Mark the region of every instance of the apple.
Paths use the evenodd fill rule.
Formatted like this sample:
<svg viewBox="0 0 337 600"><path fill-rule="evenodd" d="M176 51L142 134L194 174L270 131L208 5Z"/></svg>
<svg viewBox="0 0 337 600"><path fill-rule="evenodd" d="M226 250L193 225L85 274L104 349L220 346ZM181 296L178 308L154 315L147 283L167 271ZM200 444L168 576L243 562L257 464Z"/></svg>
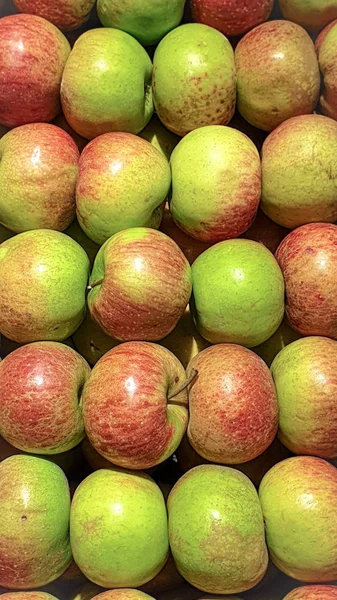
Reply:
<svg viewBox="0 0 337 600"><path fill-rule="evenodd" d="M165 337L173 330L189 302L192 286L191 269L185 257L173 240L157 230L139 227L125 230L114 235L102 246L97 255L90 279L88 302L91 315L98 323L105 333L121 341L141 340L156 341Z"/></svg>
<svg viewBox="0 0 337 600"><path fill-rule="evenodd" d="M69 540L69 523L70 497L68 483L63 471L56 465L44 459L30 456L16 455L0 462L0 500L1 506L0 529L0 585L12 589L24 590L43 586L56 579L66 570L71 561L71 550Z"/></svg>
<svg viewBox="0 0 337 600"><path fill-rule="evenodd" d="M79 164L79 173L76 191L76 209L78 222L88 237L101 245L114 234L128 228L140 226L158 228L162 218L163 206L171 186L171 175L169 163L163 155L147 141L130 133L115 132L102 135L91 141L82 152Z"/></svg>
<svg viewBox="0 0 337 600"><path fill-rule="evenodd" d="M336 52L337 42L337 21L334 21L325 28L318 38L316 44L319 65L323 81L320 103L323 114L336 120L337 120L337 94L336 90L337 68Z"/></svg>
<svg viewBox="0 0 337 600"><path fill-rule="evenodd" d="M159 118L168 129L181 136L197 128L208 125L221 124L226 125L231 119L234 113L236 96L236 84L234 57L233 50L228 40L219 32L205 25L193 23L189 23L178 27L165 36L156 49L153 61L153 76L152 85L155 108Z"/></svg>
<svg viewBox="0 0 337 600"><path fill-rule="evenodd" d="M97 5L97 11L100 20L105 27L111 27L120 29L130 34L145 46L157 44L168 32L177 27L182 19L184 10L185 0L169 0L169 2L163 2L163 0L151 0L144 3L143 0L98 0Z"/></svg>
<svg viewBox="0 0 337 600"><path fill-rule="evenodd" d="M151 85L152 63L144 48L131 36L120 30L107 28L89 30L81 35L75 43L64 70L61 87L61 98L64 115L72 128L84 138L91 139L105 133L116 131L139 133L146 125L152 116L153 108Z"/></svg>
<svg viewBox="0 0 337 600"><path fill-rule="evenodd" d="M130 589L122 589L108 590L99 594L95 596L95 600L154 600L153 597L139 590L128 588Z"/></svg>
<svg viewBox="0 0 337 600"><path fill-rule="evenodd" d="M286 21L274 20L258 26L248 33L238 44L235 51L235 58L237 73L237 98L238 108L242 116L251 124L266 131L271 131L284 121L292 117L313 112L318 101L320 86L320 75L314 45L306 31L297 24Z"/></svg>
<svg viewBox="0 0 337 600"><path fill-rule="evenodd" d="M217 29L227 36L237 36L245 33L254 27L267 20L270 15L273 6L274 0L191 0L192 12L193 20L208 25Z"/></svg>
<svg viewBox="0 0 337 600"><path fill-rule="evenodd" d="M14 232L21 232L33 229L53 229L61 231L67 228L75 217L75 193L78 170L79 152L75 143L67 133L54 125L43 123L33 123L18 127L8 132L0 141L0 185L2 192L0 200L0 220L3 225Z"/></svg>
<svg viewBox="0 0 337 600"><path fill-rule="evenodd" d="M250 227L256 216L261 196L261 164L257 148L247 136L233 128L214 125L197 129L184 136L171 155L172 185L172 197L170 203L170 208L174 221L185 233L201 241L214 243L239 236Z"/></svg>
<svg viewBox="0 0 337 600"><path fill-rule="evenodd" d="M250 228L240 236L240 237L258 242L264 244L274 255L280 243L289 232L289 230L271 220L259 209L256 217Z"/></svg>
<svg viewBox="0 0 337 600"><path fill-rule="evenodd" d="M18 591L14 592L7 592L1 594L1 600L58 600L56 597L49 593L42 591Z"/></svg>
<svg viewBox="0 0 337 600"><path fill-rule="evenodd" d="M89 475L79 486L75 492L71 508L70 527L71 545L75 561L88 579L101 586L111 588L138 587L150 580L163 568L168 556L168 540L166 508L162 492L152 479L146 475L114 469L106 470L102 469Z"/></svg>
<svg viewBox="0 0 337 600"><path fill-rule="evenodd" d="M337 0L279 0L279 5L284 18L294 22L311 31L320 31L333 20L337 18Z"/></svg>
<svg viewBox="0 0 337 600"><path fill-rule="evenodd" d="M54 24L57 28L64 30L69 30L79 28L88 18L96 0L59 0L55 3L50 0L12 0L15 6L19 12L40 16Z"/></svg>
<svg viewBox="0 0 337 600"><path fill-rule="evenodd" d="M305 225L293 231L283 239L275 255L284 275L286 290L286 310L287 318L291 327L303 335L316 335L337 338L337 226L332 224L319 223Z"/></svg>
<svg viewBox="0 0 337 600"><path fill-rule="evenodd" d="M169 160L173 150L179 141L180 139L179 137L164 127L164 126L156 115L153 116L147 125L138 135L149 142L158 150Z"/></svg>
<svg viewBox="0 0 337 600"><path fill-rule="evenodd" d="M211 247L198 257L192 266L193 294L191 306L198 330L204 338L212 343L230 342L250 347L256 346L267 340L278 328L283 318L284 310L284 282L281 270L271 252L261 244L250 240L236 239L220 242Z"/></svg>
<svg viewBox="0 0 337 600"><path fill-rule="evenodd" d="M44 19L36 16L23 14L16 14L1 18L0 23L0 123L5 126L12 127L34 122L49 122L60 112L60 102L59 97L62 74L66 62L70 52L70 45L64 35L53 25Z"/></svg>
<svg viewBox="0 0 337 600"><path fill-rule="evenodd" d="M66 120L63 113L62 112L53 120L53 124L62 129L72 137L78 147L80 153L82 151L88 142L89 141L79 135L71 128L69 124Z"/></svg>
<svg viewBox="0 0 337 600"><path fill-rule="evenodd" d="M279 327L273 335L267 340L263 343L255 347L254 348L254 352L260 356L266 363L269 367L271 365L274 359L281 350L296 340L300 339L302 335L293 330L288 323L284 318Z"/></svg>
<svg viewBox="0 0 337 600"><path fill-rule="evenodd" d="M168 498L169 530L169 539L173 556L179 571L188 582L195 587L209 593L223 594L238 593L252 588L264 577L268 563L268 552L265 544L263 518L256 490L248 478L237 470L215 465L203 465L193 469L187 473L175 484Z"/></svg>
<svg viewBox="0 0 337 600"><path fill-rule="evenodd" d="M329 582L337 578L337 549L335 532L337 527L337 471L335 467L320 458L305 456L300 456L287 459L274 466L264 477L260 485L259 494L265 523L267 543L271 558L276 566L287 575L303 582Z"/></svg>
<svg viewBox="0 0 337 600"><path fill-rule="evenodd" d="M157 344L138 342L128 342L120 345L109 351L98 361L84 387L82 397L84 425L88 438L95 449L105 458L116 465L130 469L148 469L166 460L177 448L186 430L188 422L188 405L187 384L185 371L179 360L168 350Z"/></svg>
<svg viewBox="0 0 337 600"><path fill-rule="evenodd" d="M186 257L191 265L199 255L212 245L211 243L206 243L191 237L181 230L175 223L169 210L169 206L165 206L164 211L163 218L160 226L160 230L174 240Z"/></svg>
<svg viewBox="0 0 337 600"><path fill-rule="evenodd" d="M283 600L333 600L337 598L337 586L321 585L310 585L293 589L290 593L285 596Z"/></svg>

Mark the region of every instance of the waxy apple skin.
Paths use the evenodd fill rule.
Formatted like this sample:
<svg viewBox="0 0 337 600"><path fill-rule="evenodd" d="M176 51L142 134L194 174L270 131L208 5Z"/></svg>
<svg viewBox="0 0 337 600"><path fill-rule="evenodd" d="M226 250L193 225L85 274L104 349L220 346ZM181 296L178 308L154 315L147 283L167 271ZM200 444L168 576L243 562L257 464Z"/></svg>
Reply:
<svg viewBox="0 0 337 600"><path fill-rule="evenodd" d="M33 14L44 18L52 23L61 30L70 30L78 28L87 20L94 5L94 0L57 0L57 2L52 2L49 0L13 0L13 2L19 12L29 14Z"/></svg>
<svg viewBox="0 0 337 600"><path fill-rule="evenodd" d="M56 597L49 593L41 591L29 591L31 592L23 591L19 591L15 592L9 592L1 594L1 599L4 600L58 600Z"/></svg>
<svg viewBox="0 0 337 600"><path fill-rule="evenodd" d="M337 600L337 586L321 585L312 585L310 586L305 586L296 588L286 595L283 600Z"/></svg>
<svg viewBox="0 0 337 600"><path fill-rule="evenodd" d="M15 128L0 139L0 187L2 191L0 201L0 220L3 225L15 232L22 232L27 230L44 228L62 231L68 227L74 218L75 214L75 192L78 169L79 152L75 143L69 135L61 129L51 124L39 123L34 123Z"/></svg>
<svg viewBox="0 0 337 600"><path fill-rule="evenodd" d="M236 90L236 82L234 56L232 48L228 40L219 32L205 25L189 23L176 28L161 41L156 50L153 61L153 73L152 84L155 109L160 119L168 129L181 136L197 128L208 125L221 124L226 125L231 119L235 110Z"/></svg>
<svg viewBox="0 0 337 600"><path fill-rule="evenodd" d="M79 174L76 193L76 203L77 217L80 225L87 235L97 243L102 244L114 234L127 228L140 226L158 228L162 219L163 207L171 185L170 167L166 158L148 142L132 134L117 132L103 135L91 141L82 152L79 165Z"/></svg>
<svg viewBox="0 0 337 600"><path fill-rule="evenodd" d="M0 434L11 444L24 451L37 454L56 454L67 451L81 442L84 437L84 427L82 419L81 398L81 391L90 372L88 364L75 350L56 342L37 342L22 347L9 354L0 364Z"/></svg>
<svg viewBox="0 0 337 600"><path fill-rule="evenodd" d="M102 246L96 257L90 280L91 291L88 296L89 309L92 316L107 334L121 341L143 340L150 341L160 340L171 332L184 312L190 298L192 286L191 270L187 260L174 241L159 231L145 228L133 228L115 234Z"/></svg>
<svg viewBox="0 0 337 600"><path fill-rule="evenodd" d="M323 114L336 120L337 120L337 95L336 91L337 69L336 51L337 39L337 22L333 22L323 30L317 40L316 45L319 66L323 79L323 85L320 99L320 103Z"/></svg>
<svg viewBox="0 0 337 600"><path fill-rule="evenodd" d="M44 19L31 15L20 14L3 17L0 22L0 123L9 127L14 127L28 123L51 121L60 111L60 101L59 97L62 74L66 62L70 52L70 45L64 35L53 25Z"/></svg>
<svg viewBox="0 0 337 600"><path fill-rule="evenodd" d="M247 32L254 27L267 20L271 12L273 5L273 0L191 0L192 14L193 20L210 26L220 31L227 36L237 36Z"/></svg>
<svg viewBox="0 0 337 600"><path fill-rule="evenodd" d="M290 458L275 465L264 477L259 488L259 495L266 528L266 538L271 558L276 566L287 575L304 582L329 582L335 580L337 576L337 469L329 463L316 457L299 456Z"/></svg>
<svg viewBox="0 0 337 600"><path fill-rule="evenodd" d="M1 504L0 527L0 585L12 589L27 589L41 587L58 578L67 568L72 560L69 539L69 523L70 497L68 483L63 471L57 466L49 461L37 457L16 455L0 462L0 500Z"/></svg>
<svg viewBox="0 0 337 600"><path fill-rule="evenodd" d="M248 478L234 469L213 465L202 465L191 470L180 479L173 488L168 498L169 530L170 546L178 569L185 579L195 587L209 593L234 593L247 590L255 586L263 577L267 569L268 555L264 537L264 530L262 514L256 490Z"/></svg>
<svg viewBox="0 0 337 600"><path fill-rule="evenodd" d="M286 288L286 313L290 326L303 335L309 336L314 335L329 337L337 339L337 226L332 224L318 223L302 226L288 234L281 243L275 256L282 270Z"/></svg>
<svg viewBox="0 0 337 600"><path fill-rule="evenodd" d="M162 568L167 560L169 548L168 541L166 506L162 493L152 479L144 474L139 474L115 469L103 470L91 474L77 488L72 502L70 524L70 533L72 549L75 561L88 579L101 586L112 588L138 587L151 580Z"/></svg>
<svg viewBox="0 0 337 600"><path fill-rule="evenodd" d="M271 131L287 119L302 114L312 113L318 101L320 86L320 75L313 43L304 29L294 23L286 21L271 21L261 24L244 36L237 46L235 52L235 60L237 72L237 103L240 114L251 124L266 131Z"/></svg>
<svg viewBox="0 0 337 600"><path fill-rule="evenodd" d="M284 18L294 22L311 31L320 31L333 20L337 18L337 0L279 0L279 5Z"/></svg>
<svg viewBox="0 0 337 600"><path fill-rule="evenodd" d="M256 216L261 194L261 167L259 153L251 140L242 133L229 127L217 126L208 126L192 131L183 138L173 152L171 158L172 182L172 196L170 202L170 208L174 221L185 233L201 241L214 243L231 238L236 238L249 228Z"/></svg>
<svg viewBox="0 0 337 600"><path fill-rule="evenodd" d="M153 597L139 590L131 589L121 589L117 590L110 590L94 596L94 600L154 600Z"/></svg>
<svg viewBox="0 0 337 600"><path fill-rule="evenodd" d="M152 63L144 48L131 36L124 32L116 29L104 28L90 30L80 36L75 43L64 70L61 87L61 101L64 114L71 127L84 138L91 139L105 133L119 131L137 134L144 128L152 116L153 108L151 85Z"/></svg>

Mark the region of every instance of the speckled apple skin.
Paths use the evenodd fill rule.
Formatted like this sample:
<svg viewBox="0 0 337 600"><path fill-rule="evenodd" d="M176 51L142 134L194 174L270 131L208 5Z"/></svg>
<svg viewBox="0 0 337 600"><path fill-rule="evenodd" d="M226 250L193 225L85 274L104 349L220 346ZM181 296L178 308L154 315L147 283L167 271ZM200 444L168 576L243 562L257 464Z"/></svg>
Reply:
<svg viewBox="0 0 337 600"><path fill-rule="evenodd" d="M13 127L33 122L49 122L60 112L60 100L59 96L62 75L64 67L70 52L70 44L62 33L53 25L42 18L31 15L21 14L3 17L0 22L0 124Z"/></svg>
<svg viewBox="0 0 337 600"><path fill-rule="evenodd" d="M16 128L8 132L0 141L0 185L1 189L0 206L0 221L4 226L17 233L33 229L47 228L62 231L67 228L75 217L75 191L78 172L79 151L74 141L65 131L51 124L39 123L33 123Z"/></svg>
<svg viewBox="0 0 337 600"><path fill-rule="evenodd" d="M193 23L189 23L176 28L161 41L156 50L153 61L153 74L152 83L154 103L159 118L168 129L181 136L197 128L208 125L220 124L225 125L230 121L234 113L236 97L236 81L234 57L232 48L228 40L219 32L205 25Z"/></svg>
<svg viewBox="0 0 337 600"><path fill-rule="evenodd" d="M13 0L13 2L19 12L36 15L44 18L52 23L61 30L70 30L80 27L88 18L96 0L57 0L57 2L50 2L50 0Z"/></svg>
<svg viewBox="0 0 337 600"><path fill-rule="evenodd" d="M19 591L15 592L8 592L1 595L1 600L58 600L56 597L46 592L38 591Z"/></svg>
<svg viewBox="0 0 337 600"><path fill-rule="evenodd" d="M215 465L202 465L189 471L175 484L168 498L169 528L170 545L178 570L189 583L201 590L210 593L225 594L241 592L254 587L263 577L267 569L268 555L264 537L263 517L256 490L248 478L237 470Z"/></svg>
<svg viewBox="0 0 337 600"><path fill-rule="evenodd" d="M93 600L154 600L153 597L139 590L131 589L121 589L117 590L109 590L95 596Z"/></svg>
<svg viewBox="0 0 337 600"><path fill-rule="evenodd" d="M0 247L0 279L2 283L0 294L0 333L17 342L24 343L42 340L61 341L67 338L77 329L84 317L85 311L85 293L89 270L89 260L84 250L73 240L64 234L54 231L42 229L19 234L2 243Z"/></svg>
<svg viewBox="0 0 337 600"><path fill-rule="evenodd" d="M220 242L207 250L196 259L192 266L193 292L191 306L197 327L202 336L212 343L235 343L249 347L253 347L264 342L276 331L282 320L284 312L284 282L282 273L273 256L263 245L249 240L237 239Z"/></svg>
<svg viewBox="0 0 337 600"><path fill-rule="evenodd" d="M333 600L337 599L337 586L321 585L312 585L310 586L305 586L296 588L286 595L283 600Z"/></svg>
<svg viewBox="0 0 337 600"><path fill-rule="evenodd" d="M0 501L1 505L0 522L0 585L13 589L27 589L41 587L56 579L64 572L71 562L71 550L69 540L69 523L70 497L68 483L63 471L56 465L44 459L30 456L15 455L1 462L0 467Z"/></svg>
<svg viewBox="0 0 337 600"><path fill-rule="evenodd" d="M279 0L279 6L282 12L284 18L294 22L311 31L320 31L333 20L337 18L337 0Z"/></svg>
<svg viewBox="0 0 337 600"><path fill-rule="evenodd" d="M161 490L152 479L144 474L137 474L120 470L98 470L85 479L76 490L71 507L70 532L72 549L75 561L86 576L95 583L107 588L138 587L150 580L163 568L168 556L168 540L166 507Z"/></svg>
<svg viewBox="0 0 337 600"><path fill-rule="evenodd" d="M237 106L242 116L251 124L266 131L271 131L287 119L299 115L313 112L318 101L320 86L320 75L314 45L306 31L296 24L286 21L270 21L258 26L244 36L237 46L235 52L235 58L237 73Z"/></svg>
<svg viewBox="0 0 337 600"><path fill-rule="evenodd" d="M320 70L323 78L323 85L320 99L320 103L323 114L336 120L337 120L337 87L336 83L337 79L337 62L336 57L337 35L337 22L327 26L327 27L320 35L316 43L316 46Z"/></svg>
<svg viewBox="0 0 337 600"><path fill-rule="evenodd" d="M193 20L210 26L220 31L227 36L237 36L245 33L254 27L267 20L271 12L273 5L273 0L191 0L192 14Z"/></svg>
<svg viewBox="0 0 337 600"><path fill-rule="evenodd" d="M337 226L332 224L318 223L302 226L287 235L281 243L275 256L283 272L286 289L286 313L290 326L303 335L309 336L314 335L330 337L337 340Z"/></svg>
<svg viewBox="0 0 337 600"><path fill-rule="evenodd" d="M114 234L127 228L140 226L158 228L161 222L164 204L171 185L171 176L170 167L166 158L146 140L129 133L116 132L103 135L91 141L82 152L80 160L76 194L76 203L77 217L80 225L87 235L97 243L102 244Z"/></svg>
<svg viewBox="0 0 337 600"><path fill-rule="evenodd" d="M151 85L152 63L147 53L133 37L120 30L108 28L90 30L81 35L75 43L64 70L61 87L61 98L64 115L73 129L84 138L91 139L105 133L119 131L137 134L144 128L152 116L153 108Z"/></svg>

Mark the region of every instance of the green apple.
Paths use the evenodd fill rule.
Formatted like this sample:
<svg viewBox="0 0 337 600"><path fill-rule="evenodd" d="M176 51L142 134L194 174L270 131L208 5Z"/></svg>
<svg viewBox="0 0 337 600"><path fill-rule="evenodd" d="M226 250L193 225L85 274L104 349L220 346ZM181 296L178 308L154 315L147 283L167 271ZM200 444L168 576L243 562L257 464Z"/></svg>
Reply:
<svg viewBox="0 0 337 600"><path fill-rule="evenodd" d="M49 230L41 229L21 233L2 243L0 247L0 279L1 283L0 300L0 333L16 342L23 343L42 340L62 341L72 334L83 320L85 312L85 294L89 271L89 260L85 252L74 240L62 233Z"/></svg>
<svg viewBox="0 0 337 600"><path fill-rule="evenodd" d="M21 591L2 593L0 589L1 596L1 600L59 600L54 596L48 592L40 591Z"/></svg>
<svg viewBox="0 0 337 600"><path fill-rule="evenodd" d="M87 578L99 585L109 588L138 587L150 580L162 569L168 557L168 540L166 508L162 492L150 477L144 474L137 474L117 469L102 469L91 474L80 484L75 493L71 507L70 529L71 543L74 559Z"/></svg>
<svg viewBox="0 0 337 600"><path fill-rule="evenodd" d="M108 590L99 594L93 598L96 600L154 600L154 598L143 592L139 590L133 589L128 589L124 589Z"/></svg>
<svg viewBox="0 0 337 600"><path fill-rule="evenodd" d="M180 139L179 137L164 127L164 126L156 115L153 115L152 119L139 135L143 138L147 140L169 160L173 150L179 141Z"/></svg>
<svg viewBox="0 0 337 600"><path fill-rule="evenodd" d="M72 128L84 138L91 139L101 134L116 131L139 133L146 125L152 116L153 108L151 85L152 63L146 51L131 35L117 29L102 28L89 30L80 36L75 44L64 69L61 87L61 98L64 115Z"/></svg>
<svg viewBox="0 0 337 600"><path fill-rule="evenodd" d="M97 5L97 11L100 20L105 27L111 27L120 29L130 34L138 40L142 45L155 45L170 31L179 25L183 15L185 0L147 0L145 3L144 0L98 0Z"/></svg>
<svg viewBox="0 0 337 600"><path fill-rule="evenodd" d="M171 549L178 569L185 579L195 587L209 593L226 594L241 592L252 588L264 577L268 563L268 554L265 542L262 512L256 490L250 480L242 473L234 469L213 465L202 465L191 470L182 477L173 488L168 499L169 527L169 537Z"/></svg>
<svg viewBox="0 0 337 600"><path fill-rule="evenodd" d="M222 241L208 249L197 258L192 266L193 293L191 306L198 329L203 337L213 343L227 342L240 344L249 347L257 346L267 340L278 329L284 314L284 282L281 270L271 252L263 245L253 241L241 239Z"/></svg>

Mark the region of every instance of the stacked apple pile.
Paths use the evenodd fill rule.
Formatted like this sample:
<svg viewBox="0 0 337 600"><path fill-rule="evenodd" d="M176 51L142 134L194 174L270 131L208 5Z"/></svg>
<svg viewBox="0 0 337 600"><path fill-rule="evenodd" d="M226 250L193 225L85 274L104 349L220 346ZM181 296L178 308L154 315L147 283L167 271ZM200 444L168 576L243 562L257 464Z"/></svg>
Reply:
<svg viewBox="0 0 337 600"><path fill-rule="evenodd" d="M0 585L4 600L89 600L204 599L229 593L257 599L326 600L337 599L337 448L337 37L337 0L228 0L161 0L96 0L42 0L3 0L0 4L0 330Z"/></svg>

